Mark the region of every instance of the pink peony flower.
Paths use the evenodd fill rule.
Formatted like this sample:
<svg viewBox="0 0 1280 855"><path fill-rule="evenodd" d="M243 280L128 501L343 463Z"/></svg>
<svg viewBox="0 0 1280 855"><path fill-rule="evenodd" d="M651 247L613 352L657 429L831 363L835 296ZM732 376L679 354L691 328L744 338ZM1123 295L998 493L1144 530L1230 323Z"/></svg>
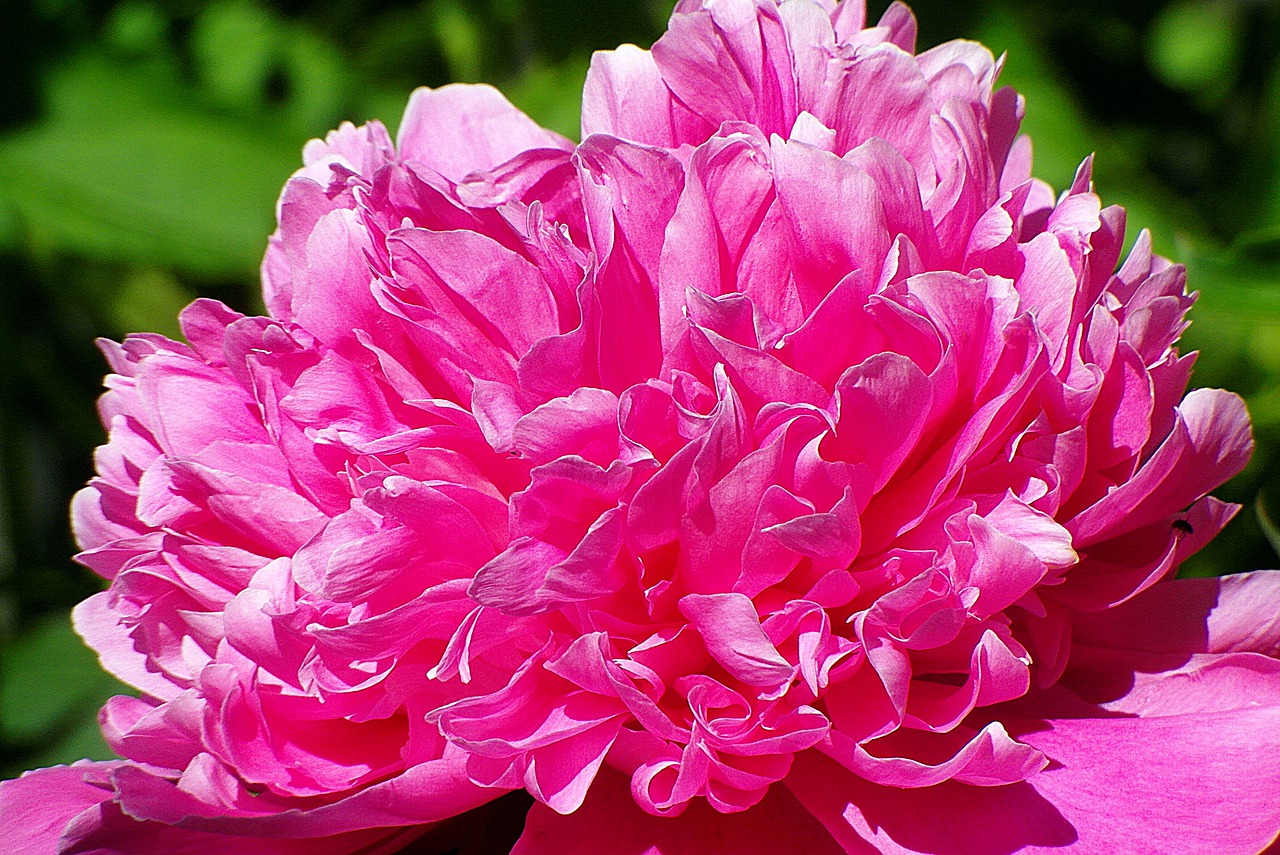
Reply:
<svg viewBox="0 0 1280 855"><path fill-rule="evenodd" d="M1219 531L1237 509L1206 494L1244 466L1253 445L1242 401L1223 390L1186 391L1193 358L1174 349L1191 303L1182 268L1154 255L1144 232L1121 265L1124 210L1099 205L1087 162L1061 197L1032 177L1019 95L992 86L1000 65L982 45L957 41L914 55L915 19L898 3L868 29L860 0L681 0L663 40L595 56L585 90L581 146L539 128L486 86L414 92L395 143L376 121L311 142L283 194L262 274L269 317L246 317L206 300L182 314L186 345L148 334L103 346L113 369L100 409L111 436L73 510L84 563L112 583L75 610L76 626L112 673L140 690L103 708L102 731L123 760L42 770L3 785L4 825L22 852L374 853L512 850L520 855L611 853L1257 853L1280 832L1280 572L1174 582L1175 566Z"/></svg>

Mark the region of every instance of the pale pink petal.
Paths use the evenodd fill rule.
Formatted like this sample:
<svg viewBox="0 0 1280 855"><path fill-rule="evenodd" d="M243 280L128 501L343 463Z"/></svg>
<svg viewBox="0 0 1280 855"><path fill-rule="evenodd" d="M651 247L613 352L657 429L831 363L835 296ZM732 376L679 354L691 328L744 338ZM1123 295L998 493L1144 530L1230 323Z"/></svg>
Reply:
<svg viewBox="0 0 1280 855"><path fill-rule="evenodd" d="M485 85L453 84L433 90L423 86L413 93L402 119L395 144L404 160L424 164L455 183L475 171L492 169L524 151L539 148L569 148L568 142L554 133L544 130L513 106L497 90Z"/></svg>
<svg viewBox="0 0 1280 855"><path fill-rule="evenodd" d="M713 130L713 126L676 99L664 81L651 54L632 45L624 45L613 51L601 51L594 54L584 87L582 107L582 139L598 132L647 144L674 148L685 142L696 142L706 138Z"/></svg>
<svg viewBox="0 0 1280 855"><path fill-rule="evenodd" d="M76 631L99 656L99 660L105 670L122 681L153 697L165 699L174 697L181 689L151 665L146 653L139 650L120 614L111 607L112 594L102 591L80 603L73 611L73 622Z"/></svg>

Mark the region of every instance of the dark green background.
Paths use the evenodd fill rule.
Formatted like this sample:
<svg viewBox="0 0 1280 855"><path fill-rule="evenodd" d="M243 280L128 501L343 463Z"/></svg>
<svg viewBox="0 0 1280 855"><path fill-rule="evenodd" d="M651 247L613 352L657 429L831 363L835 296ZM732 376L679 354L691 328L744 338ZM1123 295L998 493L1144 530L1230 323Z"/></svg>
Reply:
<svg viewBox="0 0 1280 855"><path fill-rule="evenodd" d="M259 312L255 271L273 222L273 203L304 142L347 119L383 118L392 128L412 87L458 81L491 81L540 122L576 137L578 94L591 51L630 41L647 47L662 31L670 1L430 0L423 2L260 0L22 0L5 8L0 36L0 212L0 747L0 774L105 753L93 716L102 699L117 689L67 627L67 608L96 589L94 577L73 565L65 512L70 495L91 475L91 449L103 439L93 408L104 366L91 341L143 330L176 334L175 313L196 295L219 297L242 311ZM1038 175L1062 188L1084 155L1097 151L1095 179L1104 201L1128 206L1131 226L1152 229L1158 250L1188 265L1201 298L1184 346L1204 349L1193 383L1230 387L1248 396L1260 445L1252 466L1219 494L1246 505L1224 537L1183 568L1185 574L1227 573L1275 565L1262 504L1270 486L1280 510L1276 455L1280 433L1280 7L1274 0L1020 0L920 0L921 46L957 37L977 38L1008 55L1004 78L1029 98L1026 129L1034 136Z"/></svg>

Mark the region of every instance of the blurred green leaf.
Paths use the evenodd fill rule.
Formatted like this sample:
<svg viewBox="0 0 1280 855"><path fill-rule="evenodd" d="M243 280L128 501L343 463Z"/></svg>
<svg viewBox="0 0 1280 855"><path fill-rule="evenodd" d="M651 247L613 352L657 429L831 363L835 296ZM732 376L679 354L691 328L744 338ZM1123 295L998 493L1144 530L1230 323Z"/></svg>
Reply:
<svg viewBox="0 0 1280 855"><path fill-rule="evenodd" d="M1262 174L1260 183L1264 203L1259 215L1271 228L1273 233L1280 239L1280 62L1278 62L1269 84L1263 116L1259 124L1262 131L1259 135L1256 156L1261 167Z"/></svg>
<svg viewBox="0 0 1280 855"><path fill-rule="evenodd" d="M218 102L230 107L246 108L257 104L278 52L280 33L276 20L269 12L251 0L222 0L206 7L197 18L191 36L191 46L198 73L205 87Z"/></svg>
<svg viewBox="0 0 1280 855"><path fill-rule="evenodd" d="M91 257L169 266L212 275L246 275L255 269L273 226L274 199L284 180L297 165L301 140L275 128L209 113L193 103L189 90L152 70L123 66L91 52L63 69L50 82L50 112L44 123L0 141L0 167L7 179L0 186L0 202L8 202L26 223L35 241Z"/></svg>
<svg viewBox="0 0 1280 855"><path fill-rule="evenodd" d="M1179 0L1164 7L1151 28L1147 42L1147 59L1152 70L1170 86L1206 98L1218 97L1226 91L1234 77L1238 44L1236 33L1238 18L1234 4L1217 0Z"/></svg>
<svg viewBox="0 0 1280 855"><path fill-rule="evenodd" d="M537 66L526 70L522 76L500 87L511 102L543 126L575 140L579 139L581 119L581 94L589 62L587 57L572 57L562 64Z"/></svg>
<svg viewBox="0 0 1280 855"><path fill-rule="evenodd" d="M1248 231L1238 235L1232 247L1242 258L1276 262L1280 266L1280 224L1260 228Z"/></svg>
<svg viewBox="0 0 1280 855"><path fill-rule="evenodd" d="M78 732L86 719L91 719L100 705L111 695L128 690L103 671L96 657L72 631L68 614L47 616L18 637L0 653L0 733L6 741L51 746L50 737L71 742L77 755L61 758L74 761L90 750L109 755L99 737L96 741ZM56 679L50 679L51 672L56 673Z"/></svg>
<svg viewBox="0 0 1280 855"><path fill-rule="evenodd" d="M1280 327L1280 264L1259 264L1242 261L1229 253L1199 252L1191 255L1187 261L1190 286L1201 293L1195 310L1197 318L1213 317L1244 327Z"/></svg>
<svg viewBox="0 0 1280 855"><path fill-rule="evenodd" d="M289 86L287 103L284 111L289 120L289 128L298 128L298 138L321 136L341 119L351 118L340 114L349 95L350 81L343 58L333 45L302 28L295 27L289 31L282 47L282 58Z"/></svg>
<svg viewBox="0 0 1280 855"><path fill-rule="evenodd" d="M129 271L112 296L110 306L111 319L117 329L129 331L140 330L160 333L176 340L182 337L177 319L179 312L197 296L183 288L172 273L160 268L144 267Z"/></svg>
<svg viewBox="0 0 1280 855"><path fill-rule="evenodd" d="M95 707L88 707L74 722L70 728L60 733L54 741L33 752L25 757L20 769L11 770L8 774L16 775L28 769L41 768L58 765L68 765L82 759L97 760L109 760L116 756L103 740ZM102 698L103 703L109 695Z"/></svg>
<svg viewBox="0 0 1280 855"><path fill-rule="evenodd" d="M518 25L521 14L525 11L523 0L488 0L488 5L496 20L506 27L514 27Z"/></svg>
<svg viewBox="0 0 1280 855"><path fill-rule="evenodd" d="M7 250L15 246L19 239L21 230L18 216L13 204L0 199L0 250Z"/></svg>
<svg viewBox="0 0 1280 855"><path fill-rule="evenodd" d="M432 7L435 16L436 30L441 49L447 61L452 78L459 82L478 82L481 78L481 59L483 55L483 37L474 14L456 0L435 0Z"/></svg>
<svg viewBox="0 0 1280 855"><path fill-rule="evenodd" d="M1021 17L1005 3L997 3L982 23L978 38L998 54L1002 51L1007 53L999 83L1015 87L1027 100L1027 111L1022 130L1033 140L1036 175L1060 190L1069 184L1078 166L1096 147L1096 132L1091 128L1084 112L1061 80L1050 59L1027 33Z"/></svg>
<svg viewBox="0 0 1280 855"><path fill-rule="evenodd" d="M204 9L196 20L190 39L191 52L203 87L214 103L241 114L246 121L256 121L264 111L283 120L282 124L301 139L322 134L339 120L350 89L349 73L343 58L333 46L301 24L284 19L253 0L223 0Z"/></svg>
<svg viewBox="0 0 1280 855"><path fill-rule="evenodd" d="M130 0L114 7L105 29L104 42L125 54L142 55L155 54L165 51L168 21L163 12L152 3Z"/></svg>
<svg viewBox="0 0 1280 855"><path fill-rule="evenodd" d="M1201 349L1203 354L1196 368L1196 385L1216 385L1228 387L1246 394L1255 427L1261 430L1280 425L1280 388L1270 380L1280 374L1280 262L1260 263L1237 250L1192 251L1187 258L1189 285L1199 292L1192 325L1184 337L1184 350Z"/></svg>
<svg viewBox="0 0 1280 855"><path fill-rule="evenodd" d="M1280 558L1280 530L1272 519L1265 506L1263 495L1260 491L1255 506L1255 512L1265 537L1275 554Z"/></svg>

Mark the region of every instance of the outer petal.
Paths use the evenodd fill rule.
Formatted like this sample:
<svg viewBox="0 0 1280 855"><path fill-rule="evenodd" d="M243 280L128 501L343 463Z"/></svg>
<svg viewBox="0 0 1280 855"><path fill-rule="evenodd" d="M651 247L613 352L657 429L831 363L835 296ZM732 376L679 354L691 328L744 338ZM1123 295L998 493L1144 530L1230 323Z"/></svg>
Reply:
<svg viewBox="0 0 1280 855"><path fill-rule="evenodd" d="M381 855L402 851L404 845L421 835L421 829L396 830L378 829L357 831L324 838L295 840L264 838L249 838L202 832L156 823L136 821L120 812L118 805L106 803L99 814L91 817L82 813L67 831L58 855L220 855L232 850L241 855Z"/></svg>
<svg viewBox="0 0 1280 855"><path fill-rule="evenodd" d="M107 592L99 592L77 605L73 611L73 624L78 634L97 652L103 668L118 679L156 698L167 699L175 696L181 689L152 666L145 654L138 651L126 625L122 622L120 614L111 608L111 595Z"/></svg>
<svg viewBox="0 0 1280 855"><path fill-rule="evenodd" d="M404 160L420 162L456 183L473 171L492 169L524 151L537 148L571 148L571 144L558 135L543 129L513 106L494 88L484 85L453 84L433 90L423 86L414 92L406 109L397 137L397 147Z"/></svg>
<svg viewBox="0 0 1280 855"><path fill-rule="evenodd" d="M818 818L849 852L878 852L890 855L1005 855L1016 852L1052 852L1077 840L1074 830L1059 811L1027 782L998 787L973 787L949 781L933 787L910 789L877 786L852 774L828 758L812 751L799 755L785 783L802 805ZM1146 849L1098 849L1102 852L1142 852Z"/></svg>
<svg viewBox="0 0 1280 855"><path fill-rule="evenodd" d="M105 778L118 763L84 763L71 766L60 766L29 772L17 779L0 783L0 824L5 830L6 845L25 855L52 855L59 850L59 839L68 823L80 813L93 814L100 803L111 799L111 789L89 783L88 777Z"/></svg>
<svg viewBox="0 0 1280 855"><path fill-rule="evenodd" d="M1056 763L1029 783L1074 827L1079 839L1066 851L1083 853L1159 851L1171 855L1200 855L1207 852L1246 855L1261 851L1280 831L1280 754L1280 706L1196 715L1168 715L1156 718L1101 718L1052 721L1048 730L1023 734L1021 739L1045 752Z"/></svg>
<svg viewBox="0 0 1280 855"><path fill-rule="evenodd" d="M679 817L655 817L640 810L629 793L624 778L616 773L601 773L581 809L564 817L539 804L530 811L524 833L511 855L775 855L786 851L808 855L835 855L852 850L843 849L783 787L774 786L762 802L745 812L727 815L716 812L700 799Z"/></svg>
<svg viewBox="0 0 1280 855"><path fill-rule="evenodd" d="M1280 693L1280 661L1273 657L1280 637L1274 606L1280 574L1272 571L1225 579L1165 581L1122 606L1082 620L1064 682L1073 692L1061 689L1011 705L1034 705L1042 721L1006 722L1016 737L1048 754L1054 764L1030 782L1078 830L1078 851L1142 851L1159 839L1161 853L1259 852L1280 830ZM1273 604L1264 614L1260 607L1266 598ZM1081 704L1077 695L1099 705Z"/></svg>
<svg viewBox="0 0 1280 855"><path fill-rule="evenodd" d="M1005 721L1017 739L1043 752L1052 762L1046 770L1022 784L977 788L952 782L913 790L878 787L808 753L799 757L786 784L839 838L871 841L881 852L980 855L1017 852L1040 853L1256 853L1280 831L1280 805L1273 796L1280 788L1280 705L1257 706L1240 687L1251 680L1264 704L1276 670L1248 661L1225 669L1208 666L1193 676L1176 670L1160 686L1138 674L1133 694L1108 702L1104 710L1060 689L1039 699L1044 720ZM1249 708L1222 710L1222 694L1235 695Z"/></svg>
<svg viewBox="0 0 1280 855"><path fill-rule="evenodd" d="M1174 580L1160 583L1121 606L1096 615L1080 616L1074 627L1074 636L1080 642L1097 647L1145 651L1155 653L1224 652L1256 652L1280 659L1280 569L1213 578Z"/></svg>
<svg viewBox="0 0 1280 855"><path fill-rule="evenodd" d="M1248 461L1253 445L1248 417L1243 402L1237 395L1216 389L1198 389L1188 394L1177 408L1179 417L1168 437L1134 476L1073 520L1070 526L1077 547L1130 531L1175 513L1240 471Z"/></svg>
<svg viewBox="0 0 1280 855"><path fill-rule="evenodd" d="M582 139L596 133L602 133L647 144L675 148L685 142L696 143L709 137L714 130L712 125L691 111L676 99L662 78L651 54L632 45L623 45L616 50L597 52L593 57L584 87L582 110Z"/></svg>
<svg viewBox="0 0 1280 855"><path fill-rule="evenodd" d="M349 830L373 827L397 827L435 822L468 811L500 795L499 791L476 787L468 781L457 758L428 761L390 779L357 792L337 802L307 810L299 808L283 809L277 804L261 803L259 811L221 809L198 799L173 784L135 767L123 766L112 777L130 816L218 833L279 837L307 837L339 834Z"/></svg>

